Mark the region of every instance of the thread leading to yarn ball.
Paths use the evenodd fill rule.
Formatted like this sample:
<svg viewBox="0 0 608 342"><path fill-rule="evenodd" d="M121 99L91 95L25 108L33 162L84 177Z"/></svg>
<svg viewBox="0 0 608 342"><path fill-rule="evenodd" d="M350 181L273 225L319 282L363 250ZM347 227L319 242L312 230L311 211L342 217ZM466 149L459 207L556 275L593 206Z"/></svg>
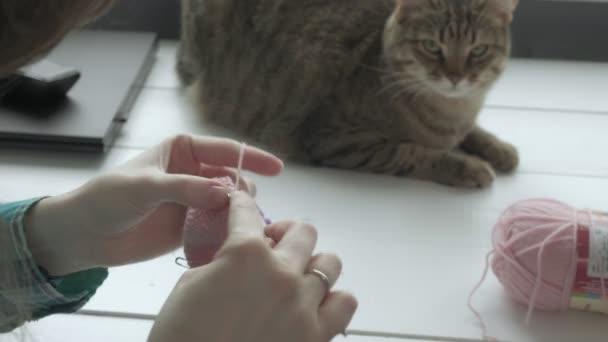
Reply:
<svg viewBox="0 0 608 342"><path fill-rule="evenodd" d="M490 268L511 299L518 303L527 307L525 322L529 325L534 311L563 311L571 309L608 314L608 214L589 210L580 210L562 202L549 199L531 199L518 202L506 209L497 222L492 233L493 250L486 256L486 266L482 279L476 286L469 298L469 307L479 320L485 340L497 340L487 335L487 329L479 312L474 309L471 303L473 295L485 280Z"/></svg>

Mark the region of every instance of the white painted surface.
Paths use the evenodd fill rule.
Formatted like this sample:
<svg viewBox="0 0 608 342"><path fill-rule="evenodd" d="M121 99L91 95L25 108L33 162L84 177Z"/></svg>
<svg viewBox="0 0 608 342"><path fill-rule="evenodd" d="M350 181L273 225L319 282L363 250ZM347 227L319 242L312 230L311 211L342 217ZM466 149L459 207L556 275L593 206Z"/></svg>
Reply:
<svg viewBox="0 0 608 342"><path fill-rule="evenodd" d="M107 317L97 317L74 315L56 315L27 326L26 334L27 337L26 342L84 342L145 342L154 322L148 320L126 319ZM347 341L356 342L421 342L421 341L397 339L390 339L371 337L364 337L351 335L346 338L341 336L334 339L333 342L343 342ZM21 342L18 339L0 335L2 341L13 342Z"/></svg>
<svg viewBox="0 0 608 342"><path fill-rule="evenodd" d="M503 77L496 85L488 99L487 105L511 108L530 108L544 110L587 111L608 113L608 103L605 99L605 95L608 91L608 63L602 63L537 60L514 59L510 63Z"/></svg>
<svg viewBox="0 0 608 342"><path fill-rule="evenodd" d="M175 52L178 45L176 41L161 41L159 47L156 60L156 64L148 77L146 81L145 87L152 88L150 87L159 88L175 88L179 87L179 82L175 72L174 73L175 67L176 56Z"/></svg>
<svg viewBox="0 0 608 342"><path fill-rule="evenodd" d="M481 113L480 124L487 129L501 138L517 146L520 152L521 163L519 172L561 175L574 175L594 177L608 177L608 160L605 156L608 149L608 139L606 133L608 126L608 115L598 114L585 114L574 112L561 112L487 108Z"/></svg>

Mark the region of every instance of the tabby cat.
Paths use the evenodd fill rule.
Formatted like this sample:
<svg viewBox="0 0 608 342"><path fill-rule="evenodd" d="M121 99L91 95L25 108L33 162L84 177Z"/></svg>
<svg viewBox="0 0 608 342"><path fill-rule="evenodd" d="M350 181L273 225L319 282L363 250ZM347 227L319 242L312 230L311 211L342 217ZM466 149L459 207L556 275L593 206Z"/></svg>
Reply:
<svg viewBox="0 0 608 342"><path fill-rule="evenodd" d="M243 137L286 158L316 165L409 177L459 187L487 187L495 180L495 171L510 172L516 168L519 160L516 148L478 126L476 122L487 92L501 75L509 59L511 47L510 28L518 0L182 0L182 35L178 54L177 71L184 85L192 85L207 122L233 130Z"/></svg>

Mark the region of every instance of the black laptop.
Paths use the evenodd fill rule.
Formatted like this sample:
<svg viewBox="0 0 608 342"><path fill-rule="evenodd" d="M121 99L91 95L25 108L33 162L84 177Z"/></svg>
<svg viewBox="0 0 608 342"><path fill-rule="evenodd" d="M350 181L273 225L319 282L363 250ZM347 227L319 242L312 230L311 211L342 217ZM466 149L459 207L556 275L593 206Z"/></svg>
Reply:
<svg viewBox="0 0 608 342"><path fill-rule="evenodd" d="M0 82L0 111L0 147L14 147L102 152L107 150L112 144L134 103L154 62L158 40L156 34L150 33L92 30L76 32L70 35L43 60L25 68ZM55 95L48 99L35 94L48 93L49 88L63 94ZM11 96L11 91L19 87L28 91L19 91L19 96ZM61 82L48 81L47 77L57 77ZM31 81L37 77L41 82ZM27 75L35 75L29 80Z"/></svg>

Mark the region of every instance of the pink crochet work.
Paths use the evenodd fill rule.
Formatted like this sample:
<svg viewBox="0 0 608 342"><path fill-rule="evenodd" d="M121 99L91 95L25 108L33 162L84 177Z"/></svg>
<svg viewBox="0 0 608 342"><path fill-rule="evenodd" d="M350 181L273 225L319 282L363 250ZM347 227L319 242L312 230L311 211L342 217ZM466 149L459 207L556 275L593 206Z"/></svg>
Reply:
<svg viewBox="0 0 608 342"><path fill-rule="evenodd" d="M219 211L215 210L202 210L194 208L189 208L185 222L183 235L184 251L188 264L191 268L203 266L209 263L214 259L215 255L222 246L227 237L228 208ZM231 178L227 177L217 179L234 191L235 185ZM271 224L270 220L260 211L261 216L265 219L266 224Z"/></svg>

